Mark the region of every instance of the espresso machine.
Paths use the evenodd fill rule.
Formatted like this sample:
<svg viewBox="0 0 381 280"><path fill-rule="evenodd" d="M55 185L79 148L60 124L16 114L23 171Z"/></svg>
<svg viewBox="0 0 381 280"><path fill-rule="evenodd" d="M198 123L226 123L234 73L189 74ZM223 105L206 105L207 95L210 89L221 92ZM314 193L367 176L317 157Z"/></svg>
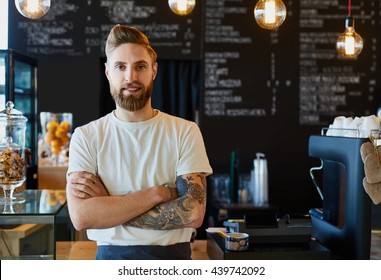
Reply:
<svg viewBox="0 0 381 280"><path fill-rule="evenodd" d="M312 135L309 139L309 156L321 159L321 166L318 168L312 168L310 173L316 187L322 199L322 208L314 208L309 211L311 217L312 231L312 236L330 250L333 258L340 259L370 259L371 227L372 211L370 198L366 193L362 185L362 181L364 177L364 168L360 152L361 145L369 140L366 138L360 138L342 137L319 135ZM318 183L315 176L317 172L322 173L322 180L323 184Z"/></svg>

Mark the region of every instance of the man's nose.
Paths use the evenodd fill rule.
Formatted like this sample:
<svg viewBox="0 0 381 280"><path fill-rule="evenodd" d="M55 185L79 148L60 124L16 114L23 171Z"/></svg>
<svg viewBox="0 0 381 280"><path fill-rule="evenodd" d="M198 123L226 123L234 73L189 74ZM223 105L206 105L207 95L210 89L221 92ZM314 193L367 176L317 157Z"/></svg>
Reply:
<svg viewBox="0 0 381 280"><path fill-rule="evenodd" d="M131 82L135 80L136 78L136 76L135 78L136 74L134 70L130 67L128 67L125 72L125 80L129 82Z"/></svg>

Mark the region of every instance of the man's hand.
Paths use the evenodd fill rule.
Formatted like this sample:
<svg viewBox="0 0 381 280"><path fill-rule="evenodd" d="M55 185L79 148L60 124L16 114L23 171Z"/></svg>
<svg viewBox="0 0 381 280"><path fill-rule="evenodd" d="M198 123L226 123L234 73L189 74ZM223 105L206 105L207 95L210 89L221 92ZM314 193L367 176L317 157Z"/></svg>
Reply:
<svg viewBox="0 0 381 280"><path fill-rule="evenodd" d="M74 172L69 175L68 182L68 186L67 184L68 189L72 194L72 195L76 197L85 199L98 196L109 196L109 193L98 175L95 175L91 173L83 171Z"/></svg>

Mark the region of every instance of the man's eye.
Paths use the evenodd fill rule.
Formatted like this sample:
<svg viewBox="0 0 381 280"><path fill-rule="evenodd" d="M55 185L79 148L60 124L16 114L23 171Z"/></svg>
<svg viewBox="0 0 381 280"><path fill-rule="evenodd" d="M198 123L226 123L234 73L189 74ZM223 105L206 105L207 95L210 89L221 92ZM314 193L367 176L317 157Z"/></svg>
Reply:
<svg viewBox="0 0 381 280"><path fill-rule="evenodd" d="M139 65L138 64L137 69L141 71L142 70L144 70L148 67L145 65Z"/></svg>
<svg viewBox="0 0 381 280"><path fill-rule="evenodd" d="M125 66L123 65L117 65L114 67L118 70L124 70L125 68Z"/></svg>

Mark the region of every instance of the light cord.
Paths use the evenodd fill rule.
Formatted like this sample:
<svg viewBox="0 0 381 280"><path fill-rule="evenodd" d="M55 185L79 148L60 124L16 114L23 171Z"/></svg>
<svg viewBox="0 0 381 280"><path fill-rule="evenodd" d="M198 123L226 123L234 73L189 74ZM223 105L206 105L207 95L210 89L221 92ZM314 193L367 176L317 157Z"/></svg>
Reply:
<svg viewBox="0 0 381 280"><path fill-rule="evenodd" d="M351 17L351 0L348 0L348 17Z"/></svg>

